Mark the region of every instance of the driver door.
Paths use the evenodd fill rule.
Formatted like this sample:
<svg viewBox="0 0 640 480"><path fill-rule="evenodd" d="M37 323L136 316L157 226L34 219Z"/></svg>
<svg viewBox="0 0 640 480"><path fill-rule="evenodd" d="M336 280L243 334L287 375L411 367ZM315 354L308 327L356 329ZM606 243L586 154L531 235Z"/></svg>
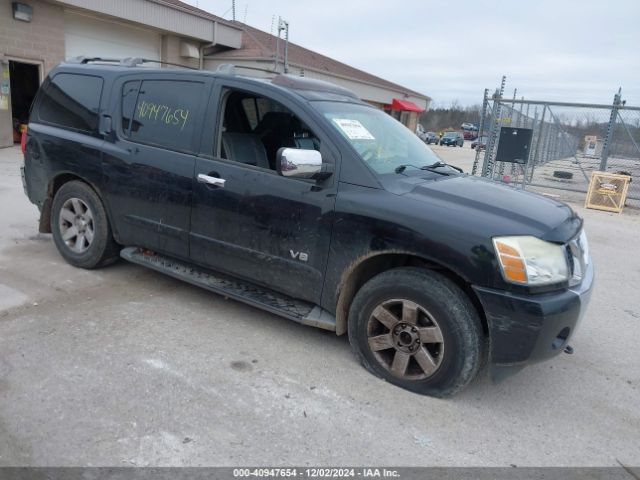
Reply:
<svg viewBox="0 0 640 480"><path fill-rule="evenodd" d="M276 93L237 81L230 80L218 83L209 102L208 112L219 112L215 117L206 119L204 127L209 129L209 141L203 141L202 153L197 157L193 185L193 204L191 217L190 252L193 261L294 297L316 303L320 302L330 240L337 183L333 176L322 182L279 176L275 169L275 155L279 147L319 149L325 163L336 163L337 155L327 140L303 110ZM198 178L202 175L219 180L216 184L204 183Z"/></svg>

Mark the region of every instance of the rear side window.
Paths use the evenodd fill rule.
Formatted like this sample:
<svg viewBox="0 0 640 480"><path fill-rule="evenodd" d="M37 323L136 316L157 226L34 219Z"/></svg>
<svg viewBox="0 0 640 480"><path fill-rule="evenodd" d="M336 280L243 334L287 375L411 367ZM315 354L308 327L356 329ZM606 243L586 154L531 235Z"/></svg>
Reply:
<svg viewBox="0 0 640 480"><path fill-rule="evenodd" d="M41 99L38 111L38 117L41 121L55 125L92 133L97 132L99 108L103 85L103 80L99 77L78 74L60 73L51 79Z"/></svg>
<svg viewBox="0 0 640 480"><path fill-rule="evenodd" d="M160 146L175 150L188 151L193 151L193 138L196 131L196 117L201 98L203 83L187 81L161 80L128 81L123 85L122 108L122 126L124 135L133 141Z"/></svg>

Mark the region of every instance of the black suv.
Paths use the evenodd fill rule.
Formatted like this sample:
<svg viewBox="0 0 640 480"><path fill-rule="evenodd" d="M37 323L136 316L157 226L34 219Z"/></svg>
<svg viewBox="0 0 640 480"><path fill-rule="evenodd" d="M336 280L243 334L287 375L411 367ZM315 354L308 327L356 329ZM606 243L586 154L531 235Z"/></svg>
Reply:
<svg viewBox="0 0 640 480"><path fill-rule="evenodd" d="M479 178L465 175L443 163L413 133L390 116L358 99L352 92L324 82L285 75L264 79L240 77L231 66L217 72L144 68L132 60L111 65L81 60L54 68L42 86L32 108L26 143L24 174L26 193L41 211L40 232L51 232L59 252L70 264L84 268L102 267L121 257L292 320L347 335L357 357L369 371L405 389L436 396L450 395L469 383L488 359L495 378L563 351L587 304L593 272L581 219L567 205Z"/></svg>

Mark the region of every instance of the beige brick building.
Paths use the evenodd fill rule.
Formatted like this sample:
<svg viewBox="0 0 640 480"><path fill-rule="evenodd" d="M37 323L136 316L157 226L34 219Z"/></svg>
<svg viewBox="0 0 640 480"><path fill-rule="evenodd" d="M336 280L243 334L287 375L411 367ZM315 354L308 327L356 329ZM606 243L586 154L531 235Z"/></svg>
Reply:
<svg viewBox="0 0 640 480"><path fill-rule="evenodd" d="M239 22L231 22L177 0L24 0L20 1L0 0L0 147L11 146L19 137L16 126L27 121L29 108L39 85L53 66L66 59L78 56L121 59L128 57L137 57L199 68L216 69L220 64L229 63L252 68L239 73L255 75L272 75L283 70L282 56L274 50L277 38ZM413 130L416 125L418 111L428 108L429 97L309 50L290 42L288 47L290 72L333 82L348 88L373 105L384 109Z"/></svg>

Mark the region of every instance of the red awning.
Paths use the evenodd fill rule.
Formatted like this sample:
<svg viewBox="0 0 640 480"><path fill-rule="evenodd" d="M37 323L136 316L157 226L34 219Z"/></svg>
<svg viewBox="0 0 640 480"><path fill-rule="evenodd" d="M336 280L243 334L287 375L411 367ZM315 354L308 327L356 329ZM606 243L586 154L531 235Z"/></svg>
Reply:
<svg viewBox="0 0 640 480"><path fill-rule="evenodd" d="M414 103L408 100L402 100L394 98L391 105L385 105L386 109L407 111L414 112L422 112L425 110Z"/></svg>

